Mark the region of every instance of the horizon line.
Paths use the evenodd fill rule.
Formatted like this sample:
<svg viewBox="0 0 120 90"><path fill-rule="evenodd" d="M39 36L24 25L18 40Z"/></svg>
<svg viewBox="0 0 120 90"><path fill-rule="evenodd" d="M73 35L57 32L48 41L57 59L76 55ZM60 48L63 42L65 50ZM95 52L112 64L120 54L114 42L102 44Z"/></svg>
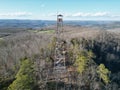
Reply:
<svg viewBox="0 0 120 90"><path fill-rule="evenodd" d="M20 21L25 20L30 20L30 21L34 20L38 21L36 20L40 21L38 20L45 21L57 21L57 18L56 20L54 19L49 20L51 19L13 19L15 18L8 19L4 19L0 18L0 20L22 20ZM120 20L113 20L109 19L103 20L95 20L93 19L89 20L85 19L87 20L82 20L70 19L72 20L68 19L62 19L65 21L120 21Z"/></svg>

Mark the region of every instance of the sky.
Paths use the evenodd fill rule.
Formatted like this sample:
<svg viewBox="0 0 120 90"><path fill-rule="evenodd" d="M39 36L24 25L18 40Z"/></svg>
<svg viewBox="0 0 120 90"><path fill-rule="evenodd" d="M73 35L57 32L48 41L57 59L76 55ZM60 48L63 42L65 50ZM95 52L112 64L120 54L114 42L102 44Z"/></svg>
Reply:
<svg viewBox="0 0 120 90"><path fill-rule="evenodd" d="M24 19L41 20L56 20L56 15L59 14L63 14L64 18L64 20L120 20L120 0L0 0L0 19Z"/></svg>

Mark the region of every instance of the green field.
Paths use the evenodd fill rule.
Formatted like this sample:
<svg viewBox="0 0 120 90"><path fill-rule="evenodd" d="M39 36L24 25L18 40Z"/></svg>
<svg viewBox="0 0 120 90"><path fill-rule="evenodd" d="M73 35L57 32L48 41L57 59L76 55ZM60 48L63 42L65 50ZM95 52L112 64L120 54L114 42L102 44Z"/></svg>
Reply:
<svg viewBox="0 0 120 90"><path fill-rule="evenodd" d="M54 30L28 30L29 32L40 33L54 33L56 31Z"/></svg>

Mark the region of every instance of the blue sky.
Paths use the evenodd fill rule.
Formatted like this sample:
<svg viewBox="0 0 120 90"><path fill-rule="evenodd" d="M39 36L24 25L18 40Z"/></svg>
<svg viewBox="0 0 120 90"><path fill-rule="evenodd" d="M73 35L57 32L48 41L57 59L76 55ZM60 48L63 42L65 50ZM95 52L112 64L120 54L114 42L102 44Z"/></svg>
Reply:
<svg viewBox="0 0 120 90"><path fill-rule="evenodd" d="M44 20L55 20L57 14L62 13L64 15L64 19L67 20L120 20L120 0L0 0L0 19L27 19Z"/></svg>

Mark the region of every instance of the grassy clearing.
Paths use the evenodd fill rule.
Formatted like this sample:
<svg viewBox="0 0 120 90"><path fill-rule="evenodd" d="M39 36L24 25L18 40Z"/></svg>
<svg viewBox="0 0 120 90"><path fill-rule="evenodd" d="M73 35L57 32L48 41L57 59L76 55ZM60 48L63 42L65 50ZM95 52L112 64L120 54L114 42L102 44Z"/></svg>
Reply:
<svg viewBox="0 0 120 90"><path fill-rule="evenodd" d="M4 39L2 38L0 38L0 43L4 41Z"/></svg>
<svg viewBox="0 0 120 90"><path fill-rule="evenodd" d="M0 38L0 41L4 39L2 38Z"/></svg>
<svg viewBox="0 0 120 90"><path fill-rule="evenodd" d="M29 32L40 33L54 33L56 31L54 30L28 30Z"/></svg>

